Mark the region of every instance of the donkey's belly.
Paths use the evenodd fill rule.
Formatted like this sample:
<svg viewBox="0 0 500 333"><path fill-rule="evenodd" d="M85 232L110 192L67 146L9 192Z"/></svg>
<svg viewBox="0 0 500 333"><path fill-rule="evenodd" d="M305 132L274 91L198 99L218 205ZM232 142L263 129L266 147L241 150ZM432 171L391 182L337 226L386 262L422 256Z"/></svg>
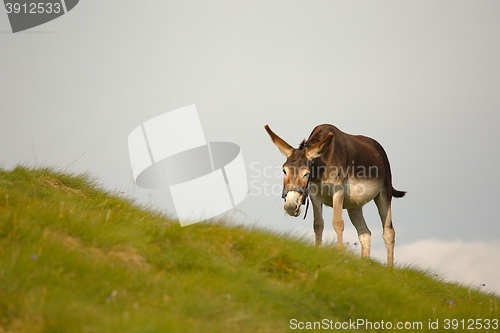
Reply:
<svg viewBox="0 0 500 333"><path fill-rule="evenodd" d="M351 178L346 180L343 186L344 193L343 208L346 209L360 207L372 200L379 194L382 188L382 182L377 179L359 179ZM332 207L333 205L334 184L323 184L322 186L321 197L323 204Z"/></svg>
<svg viewBox="0 0 500 333"><path fill-rule="evenodd" d="M360 207L364 205L375 198L380 192L382 187L382 182L377 179L359 179L351 178L346 180L344 190L344 197L343 208L348 209L353 208Z"/></svg>

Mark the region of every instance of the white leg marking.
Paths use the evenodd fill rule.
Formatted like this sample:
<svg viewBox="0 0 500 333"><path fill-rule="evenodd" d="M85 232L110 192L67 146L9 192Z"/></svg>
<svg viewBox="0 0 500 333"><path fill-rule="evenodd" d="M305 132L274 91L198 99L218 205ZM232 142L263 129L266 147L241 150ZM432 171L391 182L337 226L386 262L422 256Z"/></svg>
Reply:
<svg viewBox="0 0 500 333"><path fill-rule="evenodd" d="M366 234L359 235L359 240L362 247L362 251L361 256L364 257L368 258L370 257L371 243L371 235L368 233L364 233Z"/></svg>

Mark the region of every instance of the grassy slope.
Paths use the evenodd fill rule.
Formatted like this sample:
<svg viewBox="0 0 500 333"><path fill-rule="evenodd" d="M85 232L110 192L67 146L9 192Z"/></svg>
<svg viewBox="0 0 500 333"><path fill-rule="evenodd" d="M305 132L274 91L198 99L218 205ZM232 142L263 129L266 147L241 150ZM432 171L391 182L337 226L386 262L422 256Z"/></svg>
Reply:
<svg viewBox="0 0 500 333"><path fill-rule="evenodd" d="M389 269L374 261L359 259L348 253L339 253L333 248L316 248L292 238L223 224L197 224L184 228L157 212L138 207L131 202L106 193L86 176L61 174L49 169L35 169L18 167L11 171L0 170L0 332L230 332L281 332L290 330L288 320L317 321L325 318L341 321L363 318L373 321L423 321L425 328L429 319L500 318L499 298L455 285L434 280L424 273L411 269Z"/></svg>

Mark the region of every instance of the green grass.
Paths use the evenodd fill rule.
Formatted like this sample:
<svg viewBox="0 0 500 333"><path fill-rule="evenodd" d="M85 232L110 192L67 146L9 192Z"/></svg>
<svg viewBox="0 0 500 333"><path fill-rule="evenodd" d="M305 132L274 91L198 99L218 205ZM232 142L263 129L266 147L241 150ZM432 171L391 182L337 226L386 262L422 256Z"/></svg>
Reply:
<svg viewBox="0 0 500 333"><path fill-rule="evenodd" d="M273 332L290 331L290 320L294 318L304 323L329 319L335 322L364 319L374 322L422 322L426 332L429 320L438 320L442 329L445 319L500 319L499 298L479 291L433 279L430 274L410 268L391 269L373 260L362 260L349 253L342 253L331 247L316 248L305 242L289 236L235 226L225 223L200 223L183 228L162 213L136 205L132 201L106 192L89 175L69 175L47 168L32 168L19 166L9 171L0 169L0 332ZM358 331L371 331L362 326Z"/></svg>

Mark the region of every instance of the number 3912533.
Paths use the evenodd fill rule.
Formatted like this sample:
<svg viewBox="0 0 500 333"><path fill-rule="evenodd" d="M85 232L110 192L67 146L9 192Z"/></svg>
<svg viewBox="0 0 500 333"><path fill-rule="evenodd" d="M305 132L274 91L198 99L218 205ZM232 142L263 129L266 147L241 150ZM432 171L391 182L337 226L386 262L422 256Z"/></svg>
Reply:
<svg viewBox="0 0 500 333"><path fill-rule="evenodd" d="M5 3L6 10L8 14L13 14L11 13L17 14L21 13L22 14L44 14L42 13L53 14L51 13L59 14L62 10L60 3L24 3L23 4L17 3Z"/></svg>

